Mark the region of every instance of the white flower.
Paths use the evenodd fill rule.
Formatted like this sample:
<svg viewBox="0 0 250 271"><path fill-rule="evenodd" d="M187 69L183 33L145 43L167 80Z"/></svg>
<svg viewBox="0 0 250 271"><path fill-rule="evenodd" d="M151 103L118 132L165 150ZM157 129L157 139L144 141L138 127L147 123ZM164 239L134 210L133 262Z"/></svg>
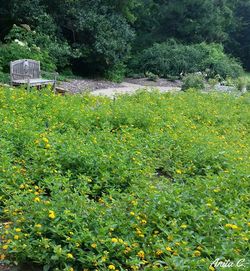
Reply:
<svg viewBox="0 0 250 271"><path fill-rule="evenodd" d="M17 39L15 39L15 42L20 46L24 47L26 44L24 42L20 41Z"/></svg>

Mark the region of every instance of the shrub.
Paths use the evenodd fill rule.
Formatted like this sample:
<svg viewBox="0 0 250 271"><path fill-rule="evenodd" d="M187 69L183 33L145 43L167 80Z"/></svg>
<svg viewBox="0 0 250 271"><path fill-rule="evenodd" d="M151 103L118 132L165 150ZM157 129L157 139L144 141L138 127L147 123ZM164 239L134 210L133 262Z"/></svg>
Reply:
<svg viewBox="0 0 250 271"><path fill-rule="evenodd" d="M15 60L22 59L33 59L39 61L41 61L41 67L45 70L50 71L54 71L56 68L52 58L49 55L47 51L42 50L41 51L39 47L35 46L31 46L30 48L27 44L22 42L18 40L17 40L10 43L0 45L0 53L1 57L0 60L0 64L3 68L3 72L9 73L10 66L10 62Z"/></svg>
<svg viewBox="0 0 250 271"><path fill-rule="evenodd" d="M208 44L204 43L191 45L183 45L172 40L167 42L159 44L155 44L151 47L143 51L136 56L134 58L130 67L135 72L142 71L147 72L151 72L158 75L158 76L167 78L171 76L179 76L183 74L208 71L208 77L213 77L218 74L223 77L230 76L234 78L238 77L243 71L243 70L236 60L230 57L225 54L221 45L215 44Z"/></svg>
<svg viewBox="0 0 250 271"><path fill-rule="evenodd" d="M122 63L120 62L116 64L108 69L105 73L105 78L111 81L113 81L118 83L122 82L125 76L126 70L126 66Z"/></svg>
<svg viewBox="0 0 250 271"><path fill-rule="evenodd" d="M219 254L235 263L239 258L248 258L249 228L247 200L249 196L249 169L250 159L248 134L250 115L248 94L238 97L219 93L207 94L188 92L177 94L139 91L136 95L117 96L116 100L86 95L82 96L56 96L48 91L40 92L0 87L0 117L3 121L0 126L0 220L6 222L0 226L1 243L0 250L1 261L36 264L49 271L118 270L170 270L206 270Z"/></svg>
<svg viewBox="0 0 250 271"><path fill-rule="evenodd" d="M0 71L0 83L9 84L10 80L10 78L9 74L5 73L4 73Z"/></svg>
<svg viewBox="0 0 250 271"><path fill-rule="evenodd" d="M248 81L246 77L239 77L236 82L236 86L239 91L244 91L242 90L246 89Z"/></svg>
<svg viewBox="0 0 250 271"><path fill-rule="evenodd" d="M9 50L10 51L9 55L13 57L18 57L18 53L21 56L26 55L32 57L37 60L41 60L43 66L48 70L55 70L55 66L59 70L65 69L70 66L70 58L79 56L79 52L77 50L73 51L67 43L63 41L58 40L46 34L39 32L28 30L14 25L12 29L5 39L6 43L6 47L10 46L16 43L20 45L21 48L17 48L17 52L12 52L13 48L10 47Z"/></svg>
<svg viewBox="0 0 250 271"><path fill-rule="evenodd" d="M182 89L183 91L185 90L192 89L199 90L203 90L205 86L205 81L204 77L201 73L198 73L194 74L190 74L186 75L183 79Z"/></svg>
<svg viewBox="0 0 250 271"><path fill-rule="evenodd" d="M146 74L145 74L148 79L148 80L153 81L155 81L156 82L159 77L157 76L159 75L156 75L150 72L146 72Z"/></svg>

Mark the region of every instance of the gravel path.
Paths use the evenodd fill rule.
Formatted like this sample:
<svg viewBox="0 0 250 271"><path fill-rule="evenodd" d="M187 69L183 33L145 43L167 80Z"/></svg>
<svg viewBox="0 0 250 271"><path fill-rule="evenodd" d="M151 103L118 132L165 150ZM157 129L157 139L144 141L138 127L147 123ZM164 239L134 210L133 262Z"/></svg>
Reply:
<svg viewBox="0 0 250 271"><path fill-rule="evenodd" d="M101 80L81 79L83 80L73 80L66 82L60 82L59 87L64 89L73 94L82 93L89 91L94 95L102 95L110 97L113 97L118 94L124 94L133 93L137 91L135 90L142 89L146 89L148 90L157 89L162 92L176 91L180 89L181 84L179 81L173 82L168 81L164 79L160 79L155 82L147 80L146 78L134 79L128 78L122 83L114 83L109 81Z"/></svg>
<svg viewBox="0 0 250 271"><path fill-rule="evenodd" d="M131 94L135 93L138 89L144 89L150 91L154 90L155 89L159 90L161 92L165 92L178 91L181 89L178 87L170 87L154 86L156 87L149 86L145 86L136 84L128 83L122 83L122 86L117 88L109 88L96 90L92 92L93 95L98 96L106 96L112 98L118 94Z"/></svg>

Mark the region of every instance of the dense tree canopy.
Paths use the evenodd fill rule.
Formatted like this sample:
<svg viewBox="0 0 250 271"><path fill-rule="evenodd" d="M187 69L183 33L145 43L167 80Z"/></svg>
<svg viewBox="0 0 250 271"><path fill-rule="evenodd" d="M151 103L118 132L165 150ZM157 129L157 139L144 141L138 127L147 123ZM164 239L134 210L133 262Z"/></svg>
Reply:
<svg viewBox="0 0 250 271"><path fill-rule="evenodd" d="M137 52L141 51L150 47L155 43L167 42L170 38L185 44L197 44L202 42L223 44L228 52L241 59L246 68L250 69L250 34L249 30L250 6L250 0L136 0L60 0L12 0L8 1L0 0L0 38L3 46L7 43L12 44L16 39L20 39L30 47L33 43L47 53L59 70L72 69L83 74L90 73L94 74L99 73L104 74L108 71L124 68L124 63L128 62L130 55L135 56ZM20 36L20 29L13 30L16 26L21 28L25 31ZM31 31L36 31L32 39Z"/></svg>

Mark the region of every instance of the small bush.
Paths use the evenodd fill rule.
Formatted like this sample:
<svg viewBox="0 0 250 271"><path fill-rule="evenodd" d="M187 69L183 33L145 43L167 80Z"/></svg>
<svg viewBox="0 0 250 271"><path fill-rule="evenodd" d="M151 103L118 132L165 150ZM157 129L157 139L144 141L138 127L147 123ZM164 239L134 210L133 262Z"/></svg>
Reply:
<svg viewBox="0 0 250 271"><path fill-rule="evenodd" d="M43 33L29 30L19 27L14 25L12 29L5 39L5 43L2 47L3 63L6 69L8 65L7 61L10 61L22 58L31 58L36 60L40 60L42 65L44 69L49 70L56 70L54 69L62 70L70 66L70 59L74 57L78 57L79 53L77 50L73 51L68 44L64 41L58 40L53 37Z"/></svg>
<svg viewBox="0 0 250 271"><path fill-rule="evenodd" d="M15 60L22 59L31 59L36 60L41 62L42 69L49 71L54 71L56 68L52 58L49 55L47 51L42 50L38 47L37 46L33 46L29 47L26 43L17 40L8 44L4 44L0 45L0 56L1 54L0 62L0 66L2 66L3 70L3 72L8 73L9 71L10 66L10 62Z"/></svg>
<svg viewBox="0 0 250 271"><path fill-rule="evenodd" d="M236 86L239 91L244 91L242 90L246 89L247 85L248 82L246 77L239 77L236 82Z"/></svg>
<svg viewBox="0 0 250 271"><path fill-rule="evenodd" d="M125 76L126 70L126 66L122 63L117 63L112 67L108 69L105 73L105 78L109 80L114 82L121 83L123 80Z"/></svg>
<svg viewBox="0 0 250 271"><path fill-rule="evenodd" d="M202 74L198 73L194 74L190 74L184 77L183 80L182 90L184 91L190 89L200 90L204 89L205 85L204 80L204 76Z"/></svg>
<svg viewBox="0 0 250 271"><path fill-rule="evenodd" d="M159 76L150 72L146 72L146 74L145 74L148 79L148 80L156 82L159 77L157 77Z"/></svg>
<svg viewBox="0 0 250 271"><path fill-rule="evenodd" d="M221 45L215 44L208 44L204 43L191 45L183 45L172 40L167 42L159 44L155 44L151 47L143 51L134 57L130 67L136 74L139 71L150 72L162 77L179 76L183 74L208 71L207 76L210 77L214 77L218 74L222 77L230 76L234 78L238 77L243 71L241 65L234 59L225 54Z"/></svg>
<svg viewBox="0 0 250 271"><path fill-rule="evenodd" d="M10 78L9 74L5 73L4 73L0 71L0 83L8 84L10 82Z"/></svg>

